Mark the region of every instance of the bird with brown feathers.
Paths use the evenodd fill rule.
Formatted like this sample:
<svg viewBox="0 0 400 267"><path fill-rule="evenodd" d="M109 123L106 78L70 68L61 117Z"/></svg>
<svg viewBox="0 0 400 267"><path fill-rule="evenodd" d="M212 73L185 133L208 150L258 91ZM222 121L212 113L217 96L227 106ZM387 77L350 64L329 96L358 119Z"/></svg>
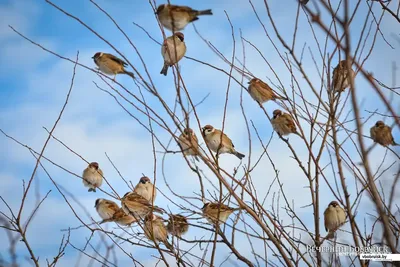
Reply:
<svg viewBox="0 0 400 267"><path fill-rule="evenodd" d="M396 146L399 145L394 140L391 127L387 126L383 121L377 121L375 125L374 126L370 128L370 135L374 142L375 142L383 146L387 146L392 145Z"/></svg>
<svg viewBox="0 0 400 267"><path fill-rule="evenodd" d="M163 242L167 248L173 251L173 247L168 241L168 235L166 226L165 226L163 218L160 217L151 213L145 217L144 222L144 228L143 226L145 236L150 240L156 242Z"/></svg>
<svg viewBox="0 0 400 267"><path fill-rule="evenodd" d="M348 79L354 79L355 75L354 69L350 69L350 74L347 67L347 61L342 59L334 69L333 71L332 80L332 85L334 92L343 92L346 88L350 87L350 80Z"/></svg>
<svg viewBox="0 0 400 267"><path fill-rule="evenodd" d="M85 187L89 187L88 192L96 192L96 188L98 188L102 185L103 177L103 173L101 169L99 168L99 164L96 162L91 162L88 166L83 172L82 176L83 180L82 180Z"/></svg>
<svg viewBox="0 0 400 267"><path fill-rule="evenodd" d="M161 213L165 212L160 208L156 206L153 206L147 199L135 192L127 192L121 200L121 204L122 208L126 214L131 215L136 219L141 219L143 218L153 211L156 212L163 214Z"/></svg>
<svg viewBox="0 0 400 267"><path fill-rule="evenodd" d="M291 115L282 111L278 109L277 109L273 111L273 118L271 119L271 123L273 127L273 128L279 135L283 136L291 134L296 134L300 136L300 135L297 131L296 125Z"/></svg>
<svg viewBox="0 0 400 267"><path fill-rule="evenodd" d="M170 215L167 226L167 232L174 236L180 237L185 234L188 230L189 229L189 225L186 217L182 215L177 214L175 215Z"/></svg>
<svg viewBox="0 0 400 267"><path fill-rule="evenodd" d="M238 208L232 208L222 203L218 203L210 202L209 203L205 203L202 209L203 214L209 223L214 224L218 221L220 222L218 223L225 223L230 215L235 211L240 209Z"/></svg>
<svg viewBox="0 0 400 267"><path fill-rule="evenodd" d="M115 82L116 75L119 74L125 74L130 76L134 79L134 75L133 73L126 70L125 69L128 65L126 62L119 58L109 53L98 52L91 58L93 58L95 63L100 71L108 75L114 75L113 81L114 80Z"/></svg>
<svg viewBox="0 0 400 267"><path fill-rule="evenodd" d="M122 226L129 226L133 223L137 222L137 219L135 218L131 215L126 214L122 208L119 208L114 214L111 219L111 221L113 221Z"/></svg>
<svg viewBox="0 0 400 267"><path fill-rule="evenodd" d="M193 130L189 128L185 128L183 132L179 137L178 139L178 143L184 155L196 157L194 158L198 161L199 161L198 157L199 153L199 148L198 139L196 135Z"/></svg>
<svg viewBox="0 0 400 267"><path fill-rule="evenodd" d="M96 210L101 218L104 220L108 220L112 218L116 212L120 209L118 205L114 202L113 201L101 198L100 198L95 201L95 206Z"/></svg>
<svg viewBox="0 0 400 267"><path fill-rule="evenodd" d="M248 82L249 86L248 87L248 91L251 97L256 101L261 104L266 102L270 100L274 100L279 99L286 100L286 98L277 95L270 86L261 80L257 78L253 78Z"/></svg>
<svg viewBox="0 0 400 267"><path fill-rule="evenodd" d="M337 201L331 201L324 213L324 220L325 230L328 231L328 235L325 237L328 239L332 239L334 236L334 234L338 228L339 228L345 223L346 219L346 214L345 210L341 207Z"/></svg>
<svg viewBox="0 0 400 267"><path fill-rule="evenodd" d="M134 191L143 197L147 200L148 200L152 205L155 200L156 196L156 189L154 185L151 182L150 178L149 178L145 176L141 177L138 183L134 189Z"/></svg>
<svg viewBox="0 0 400 267"><path fill-rule="evenodd" d="M177 31L183 30L186 26L188 24L199 19L198 16L205 15L212 15L211 9L204 10L198 11L200 10L195 10L187 6L182 6L167 4L163 4L158 7L156 13L161 24L166 28L174 32Z"/></svg>
<svg viewBox="0 0 400 267"><path fill-rule="evenodd" d="M161 53L164 59L164 64L162 69L160 73L166 76L168 72L168 68L179 62L184 56L186 52L186 46L184 40L184 34L180 32L176 32L171 36L166 39L165 40L161 48Z"/></svg>

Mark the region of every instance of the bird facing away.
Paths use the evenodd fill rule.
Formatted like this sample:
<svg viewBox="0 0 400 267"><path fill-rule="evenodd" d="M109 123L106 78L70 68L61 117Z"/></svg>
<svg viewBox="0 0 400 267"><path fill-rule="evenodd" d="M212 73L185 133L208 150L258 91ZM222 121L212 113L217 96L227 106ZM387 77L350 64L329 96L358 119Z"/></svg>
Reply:
<svg viewBox="0 0 400 267"><path fill-rule="evenodd" d="M134 78L134 74L133 73L126 70L125 71L125 66L126 68L128 64L126 62L119 58L109 53L98 52L91 58L93 58L95 63L100 71L108 75L114 75L114 76L113 80L115 81L116 75L119 74L126 74Z"/></svg>
<svg viewBox="0 0 400 267"><path fill-rule="evenodd" d="M296 134L300 136L300 135L297 131L296 126L293 119L291 115L282 111L278 109L277 109L273 111L273 118L271 119L271 123L273 127L273 128L279 135L283 136L291 134L291 133Z"/></svg>
<svg viewBox="0 0 400 267"><path fill-rule="evenodd" d="M129 226L133 223L138 221L132 216L126 214L122 208L119 208L114 214L111 220L122 226Z"/></svg>
<svg viewBox="0 0 400 267"><path fill-rule="evenodd" d="M276 94L270 86L261 80L257 78L253 78L248 82L249 86L248 87L248 91L250 95L253 99L261 104L266 102L270 100L280 99L285 100L286 98L281 97Z"/></svg>
<svg viewBox="0 0 400 267"><path fill-rule="evenodd" d="M163 210L160 208L156 206L152 206L150 202L146 199L137 193L135 192L127 192L121 200L121 204L122 208L127 215L131 215L136 219L141 219L143 218L153 211L156 212L163 214Z"/></svg>
<svg viewBox="0 0 400 267"><path fill-rule="evenodd" d="M224 204L220 203L213 203L209 202L211 203L205 203L202 209L203 215L207 220L209 223L214 224L218 221L220 222L218 223L225 223L230 215L235 211L240 209L238 208L232 208Z"/></svg>
<svg viewBox="0 0 400 267"><path fill-rule="evenodd" d="M91 162L88 166L83 172L82 176L83 180L82 180L85 187L89 187L88 192L96 192L96 188L98 188L102 185L103 177L103 173L101 169L99 168L99 164L96 162Z"/></svg>
<svg viewBox="0 0 400 267"><path fill-rule="evenodd" d="M347 60L343 60L339 62L339 63L334 69L333 71L332 84L334 92L341 92L345 90L346 88L350 87L350 82L349 78L354 80L355 74L355 73L353 69L351 69L350 74L350 76L347 67Z"/></svg>
<svg viewBox="0 0 400 267"><path fill-rule="evenodd" d="M246 156L236 151L232 142L230 138L224 133L210 125L207 125L203 127L202 132L203 136L208 147L213 151L219 154L222 154L227 153L232 154L236 156L240 159L242 159ZM221 133L222 135L222 140L221 137Z"/></svg>
<svg viewBox="0 0 400 267"><path fill-rule="evenodd" d="M174 31L172 32L183 30L186 26L188 24L199 19L198 16L203 15L212 15L211 9L203 10L201 11L195 10L187 6L182 6L166 4L161 4L163 5L158 6L156 13L160 22L163 26L169 30Z"/></svg>
<svg viewBox="0 0 400 267"><path fill-rule="evenodd" d="M145 177L141 177L138 183L134 189L134 193L135 192L143 197L147 200L152 204L154 203L156 196L156 189L154 185L153 185L148 177L144 176Z"/></svg>
<svg viewBox="0 0 400 267"><path fill-rule="evenodd" d="M334 236L335 231L345 223L346 217L346 213L342 207L340 207L339 203L336 201L331 201L324 213L324 220L325 230L328 231L327 239L332 239Z"/></svg>
<svg viewBox="0 0 400 267"><path fill-rule="evenodd" d="M197 155L199 155L199 150L198 139L193 130L189 128L185 128L182 134L180 135L178 139L178 143L184 155L190 156L194 156L197 161L199 161Z"/></svg>
<svg viewBox="0 0 400 267"><path fill-rule="evenodd" d="M143 226L145 236L150 240L154 241L155 242L163 242L168 249L173 250L173 249L172 245L168 242L168 238L167 229L164 223L162 218L151 213L145 217L144 222L144 228Z"/></svg>
<svg viewBox="0 0 400 267"><path fill-rule="evenodd" d="M120 209L118 205L114 202L110 200L102 199L104 198L100 198L95 201L95 206L96 210L101 218L104 220L108 220L112 218L116 212Z"/></svg>
<svg viewBox="0 0 400 267"><path fill-rule="evenodd" d="M171 66L179 62L184 56L186 52L186 46L184 40L184 34L180 32L176 32L171 36L164 40L164 42L161 48L161 53L164 59L164 64L160 74L167 75L168 69Z"/></svg>
<svg viewBox="0 0 400 267"><path fill-rule="evenodd" d="M385 125L383 121L377 121L375 125L370 129L370 135L374 142L375 142L383 146L396 145L400 145L395 142L391 132L392 130L390 126Z"/></svg>
<svg viewBox="0 0 400 267"><path fill-rule="evenodd" d="M180 237L186 233L188 231L189 227L188 221L187 221L186 217L182 215L177 214L175 215L171 215L169 218L167 226L167 230L170 234L175 236Z"/></svg>

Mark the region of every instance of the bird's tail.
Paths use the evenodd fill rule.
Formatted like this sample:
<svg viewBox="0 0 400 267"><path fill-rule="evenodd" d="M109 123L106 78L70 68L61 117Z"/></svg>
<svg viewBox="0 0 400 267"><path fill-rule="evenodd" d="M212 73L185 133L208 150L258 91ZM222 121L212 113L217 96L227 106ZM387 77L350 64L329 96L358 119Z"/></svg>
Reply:
<svg viewBox="0 0 400 267"><path fill-rule="evenodd" d="M296 130L294 133L295 134L301 137L302 137L300 133Z"/></svg>
<svg viewBox="0 0 400 267"><path fill-rule="evenodd" d="M162 75L167 76L167 74L169 66L166 64L165 63L160 73L160 74L164 74Z"/></svg>
<svg viewBox="0 0 400 267"><path fill-rule="evenodd" d="M239 152L235 151L233 151L233 154L241 160L242 159L246 156L245 155Z"/></svg>
<svg viewBox="0 0 400 267"><path fill-rule="evenodd" d="M393 139L393 145L396 146L400 146L400 144L396 143Z"/></svg>
<svg viewBox="0 0 400 267"><path fill-rule="evenodd" d="M210 9L206 9L208 10L202 10L197 12L197 15L213 15L212 10Z"/></svg>
<svg viewBox="0 0 400 267"><path fill-rule="evenodd" d="M163 242L168 249L173 252L174 250L173 246L167 241L169 240L166 240Z"/></svg>
<svg viewBox="0 0 400 267"><path fill-rule="evenodd" d="M124 70L124 74L126 74L133 78L134 79L135 78L133 72L128 71Z"/></svg>

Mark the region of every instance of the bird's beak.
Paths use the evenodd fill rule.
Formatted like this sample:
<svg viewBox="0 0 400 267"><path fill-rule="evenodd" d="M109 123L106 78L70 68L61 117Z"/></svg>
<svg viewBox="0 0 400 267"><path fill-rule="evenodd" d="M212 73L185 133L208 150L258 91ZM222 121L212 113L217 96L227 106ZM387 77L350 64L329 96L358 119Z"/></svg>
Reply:
<svg viewBox="0 0 400 267"><path fill-rule="evenodd" d="M94 59L94 56L90 57L93 59Z"/></svg>
<svg viewBox="0 0 400 267"><path fill-rule="evenodd" d="M249 84L252 82L248 81L248 85Z"/></svg>

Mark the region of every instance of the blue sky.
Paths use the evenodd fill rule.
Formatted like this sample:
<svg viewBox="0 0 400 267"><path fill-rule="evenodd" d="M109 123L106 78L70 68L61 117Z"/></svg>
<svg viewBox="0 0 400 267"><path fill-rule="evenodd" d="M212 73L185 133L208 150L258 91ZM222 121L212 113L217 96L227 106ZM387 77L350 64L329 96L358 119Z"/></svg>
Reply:
<svg viewBox="0 0 400 267"><path fill-rule="evenodd" d="M73 65L43 51L24 40L9 29L9 24L33 40L62 55L73 58L79 50L79 61L88 66L95 67L91 57L96 52L101 51L114 53L110 47L78 23L67 17L43 1L7 1L0 3L0 85L0 129L39 151L48 135L43 128L52 126L65 99L69 86ZM105 156L106 151L124 177L135 183L143 172L153 178L153 159L150 135L106 94L95 87L93 81L105 87L97 75L79 67L70 100L62 119L54 134L87 160L99 162L105 175L121 195L128 190ZM270 62L284 83L285 89L290 91L290 75L258 23L248 2L241 0L233 4L227 0L216 1L207 0L196 3L196 9L212 8L214 15L200 18L195 24L201 34L230 59L232 51L231 31L223 10L228 13L235 30L238 56L241 60L240 28L244 37L256 45ZM132 21L144 26L158 41L162 41L162 36L148 1L103 0L96 2L113 16L139 48L161 96L172 106L176 95L172 75L165 77L158 74L163 64L159 45L150 40ZM42 261L55 254L62 234L59 230L80 224L41 169L35 179L35 184L42 197L50 188L52 191L35 218L28 238ZM182 73L192 98L196 102L211 94L197 110L202 123L220 127L227 81L227 76L188 59L183 59L180 64ZM28 151L1 135L0 146L5 153L0 154L0 193L14 208L18 207L23 179L28 180L35 163ZM82 19L118 48L141 70L139 60L126 40L106 17L89 1L55 1L68 12ZM287 148L278 138L274 137L270 149L288 195L294 199L298 208L310 203L306 182ZM386 84L391 84L391 62L398 59L400 44L390 37L390 33L399 34L398 25L389 17L385 17L380 28L394 48L390 49L378 34L375 50L364 66ZM234 142L237 149L246 154L248 150L247 134L240 108L240 85L232 84L225 131ZM179 154L166 156L166 173L168 184L181 194L190 195L198 191L198 182ZM93 207L96 197L105 197L100 193L90 195L77 178L45 162L53 178L83 204L94 219L99 219ZM190 24L184 31L188 57L198 58L227 70L230 69L201 41ZM293 0L283 7L277 1L271 4L274 18L285 40L291 40L297 5ZM83 161L52 140L44 155L79 175L86 165ZM254 121L265 143L273 132L270 124L259 108L245 93L243 99L248 118ZM276 78L257 52L246 45L246 65L254 75L277 84ZM356 82L364 116L369 116L364 110L386 112L367 83L358 75ZM265 193L274 176L269 160L264 157L259 168L252 174L261 194ZM305 15L301 11L296 51L300 51L305 43L316 53L316 48ZM307 47L304 58L304 68L318 89L320 81ZM153 266L152 251L136 247L129 248L137 259L147 262L146 266ZM358 38L367 8L364 3L355 19L352 30ZM277 41L261 1L255 1L255 5L272 38ZM81 247L90 233L84 229L72 232L71 243ZM70 266L76 262L77 251L68 247L67 254L60 262L60 266ZM221 164L229 171L239 164L235 157L221 157ZM295 137L290 137L304 162L308 157L304 145ZM309 101L316 101L305 81L299 74L300 85ZM372 165L375 169L385 152L384 147L376 147ZM312 226L311 209L299 209L300 216ZM161 163L156 166L160 190L168 192L161 175ZM136 90L129 77L118 76L117 80L132 90ZM323 185L320 190L325 193L321 205L326 206L333 196ZM178 211L176 206L170 204L159 194L158 205ZM253 151L254 161L262 152L254 134ZM164 116L159 103L149 95L145 94L150 104ZM170 137L164 131L156 129L160 137L166 144ZM219 246L219 261L227 255L227 247ZM269 102L265 109L270 113L279 106ZM74 203L79 214L90 221L84 210ZM121 254L118 262L123 266L130 261ZM251 253L246 245L237 244L244 254ZM27 210L34 204L35 196L32 190ZM129 110L146 122L145 117L127 105ZM375 116L365 128L366 135L371 124L382 117ZM201 230L193 230L189 237L202 236ZM325 39L320 31L316 30L317 38L323 43ZM1 255L6 253L5 244L0 244ZM346 144L350 153L356 153L351 144ZM83 257L81 263L84 267L90 259ZM18 251L25 253L24 247L19 243ZM326 164L330 159L326 154L322 160ZM396 159L389 156L387 166ZM187 4L187 1L174 1L175 4ZM395 136L399 139L399 129L394 129ZM393 106L399 110L398 98ZM0 240L6 235L1 231ZM171 149L176 150L177 146L172 144ZM282 45L277 48L283 53Z"/></svg>

